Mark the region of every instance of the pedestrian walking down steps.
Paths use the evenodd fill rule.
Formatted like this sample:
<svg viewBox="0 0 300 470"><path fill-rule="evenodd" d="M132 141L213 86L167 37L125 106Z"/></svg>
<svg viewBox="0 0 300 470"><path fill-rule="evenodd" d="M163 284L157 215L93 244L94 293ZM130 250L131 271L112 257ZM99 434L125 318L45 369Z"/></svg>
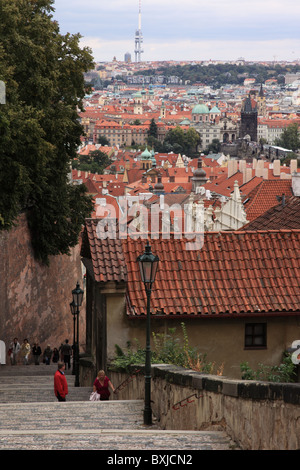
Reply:
<svg viewBox="0 0 300 470"><path fill-rule="evenodd" d="M90 400L92 401L96 401L100 399L101 401L108 400L110 396L110 392L109 387L115 394L115 389L113 385L109 379L105 374L104 370L100 370L98 373L93 385L93 392L91 395Z"/></svg>
<svg viewBox="0 0 300 470"><path fill-rule="evenodd" d="M65 365L63 362L59 362L58 365L58 369L55 373L54 378L54 392L59 402L64 402L66 401L66 397L68 393L68 386L66 377L64 371L65 373Z"/></svg>
<svg viewBox="0 0 300 470"><path fill-rule="evenodd" d="M11 362L11 365L16 365L17 363L17 358L21 348L20 344L17 337L15 337L13 341L10 345L8 352Z"/></svg>
<svg viewBox="0 0 300 470"><path fill-rule="evenodd" d="M21 346L21 356L23 357L24 365L29 365L29 356L31 349L30 345L27 339L24 339L24 340Z"/></svg>
<svg viewBox="0 0 300 470"><path fill-rule="evenodd" d="M65 341L65 342L66 343L61 346L61 351L62 359L65 365L66 369L71 367L70 362L72 354L72 348L69 343L67 338Z"/></svg>
<svg viewBox="0 0 300 470"><path fill-rule="evenodd" d="M35 365L39 365L40 363L40 357L42 353L41 348L38 343L34 343L32 349L32 355L33 353L34 361Z"/></svg>

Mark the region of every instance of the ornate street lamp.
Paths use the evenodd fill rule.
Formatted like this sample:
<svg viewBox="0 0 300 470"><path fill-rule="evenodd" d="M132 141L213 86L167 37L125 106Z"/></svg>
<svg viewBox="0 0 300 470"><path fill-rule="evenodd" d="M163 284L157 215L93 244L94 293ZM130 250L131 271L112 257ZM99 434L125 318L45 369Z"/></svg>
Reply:
<svg viewBox="0 0 300 470"><path fill-rule="evenodd" d="M146 348L145 371L145 397L144 420L144 424L148 425L152 425L151 396L151 360L150 337L150 301L152 286L155 280L159 260L158 256L153 255L148 240L147 242L144 254L139 256L137 260L140 269L141 277L145 287L147 299L147 315L146 338Z"/></svg>
<svg viewBox="0 0 300 470"><path fill-rule="evenodd" d="M84 291L81 289L79 284L78 281L76 287L73 291L72 289L72 294L73 300L70 305L72 313L72 315L74 311L74 331L75 329L75 315L77 315L77 335L75 351L75 363L76 361L75 370L75 387L79 387L79 308L82 304Z"/></svg>
<svg viewBox="0 0 300 470"><path fill-rule="evenodd" d="M73 355L73 360L72 375L75 375L75 355L76 349L75 340L76 322L76 315L77 309L75 306L74 302L73 300L70 304L70 309L73 316Z"/></svg>

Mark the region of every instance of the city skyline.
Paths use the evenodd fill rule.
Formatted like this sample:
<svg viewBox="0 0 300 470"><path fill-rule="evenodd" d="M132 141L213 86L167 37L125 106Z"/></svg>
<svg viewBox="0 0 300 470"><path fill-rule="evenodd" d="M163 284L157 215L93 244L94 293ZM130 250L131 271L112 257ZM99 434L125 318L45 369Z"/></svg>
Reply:
<svg viewBox="0 0 300 470"><path fill-rule="evenodd" d="M176 61L225 60L235 60L241 57L250 61L293 61L300 59L300 35L299 31L300 3L296 0L267 0L263 2L256 0L241 2L237 0L216 0L209 2L190 0L183 2L176 0L142 0L142 18L141 29L144 37L142 61L155 61L172 60ZM54 19L58 21L62 33L80 33L83 37L80 44L91 47L95 61L111 61L114 57L123 62L125 53L129 52L134 62L134 37L138 24L139 0L112 0L104 4L96 0L75 0L71 3L67 0L54 0Z"/></svg>

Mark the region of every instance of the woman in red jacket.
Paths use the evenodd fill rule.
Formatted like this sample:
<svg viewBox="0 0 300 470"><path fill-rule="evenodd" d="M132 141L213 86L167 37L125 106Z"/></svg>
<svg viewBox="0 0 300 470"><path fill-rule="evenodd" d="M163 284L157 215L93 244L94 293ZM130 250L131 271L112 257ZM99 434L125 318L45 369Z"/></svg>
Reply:
<svg viewBox="0 0 300 470"><path fill-rule="evenodd" d="M59 402L65 402L66 400L66 396L68 393L68 386L66 378L64 372L65 368L65 364L60 362L58 364L58 369L55 374L54 377L54 392Z"/></svg>
<svg viewBox="0 0 300 470"><path fill-rule="evenodd" d="M108 377L106 376L104 371L100 370L98 373L97 377L94 382L93 387L93 392L97 391L98 394L100 394L100 400L109 400L110 393L109 388L110 387L114 393L115 389Z"/></svg>

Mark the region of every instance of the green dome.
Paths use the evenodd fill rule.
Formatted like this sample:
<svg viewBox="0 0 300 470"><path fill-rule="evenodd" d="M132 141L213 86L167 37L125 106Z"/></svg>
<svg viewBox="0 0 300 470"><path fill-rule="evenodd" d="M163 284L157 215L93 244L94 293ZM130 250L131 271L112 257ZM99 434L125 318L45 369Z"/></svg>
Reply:
<svg viewBox="0 0 300 470"><path fill-rule="evenodd" d="M190 120L187 118L184 119L184 120L180 122L180 125L189 125L190 124Z"/></svg>
<svg viewBox="0 0 300 470"><path fill-rule="evenodd" d="M195 106L192 111L192 114L208 114L209 112L209 108L202 102L201 102Z"/></svg>
<svg viewBox="0 0 300 470"><path fill-rule="evenodd" d="M220 113L220 111L217 106L214 106L210 111L210 113Z"/></svg>
<svg viewBox="0 0 300 470"><path fill-rule="evenodd" d="M150 159L152 156L148 149L147 150L147 146L146 149L142 152L141 157L144 159Z"/></svg>

